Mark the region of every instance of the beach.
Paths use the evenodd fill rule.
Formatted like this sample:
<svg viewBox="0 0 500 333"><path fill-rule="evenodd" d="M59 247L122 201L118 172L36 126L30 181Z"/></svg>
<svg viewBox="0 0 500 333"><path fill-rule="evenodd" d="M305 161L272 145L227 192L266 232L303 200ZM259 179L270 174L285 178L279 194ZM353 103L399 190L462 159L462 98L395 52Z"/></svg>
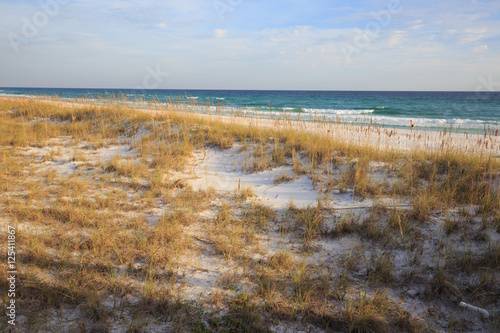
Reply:
<svg viewBox="0 0 500 333"><path fill-rule="evenodd" d="M499 136L462 133L455 132L445 129L440 131L418 130L418 123L416 130L388 128L383 125L362 125L327 123L321 121L315 122L303 122L291 120L270 120L265 118L226 116L207 116L212 120L219 120L231 124L237 124L250 126L258 128L273 128L281 130L291 129L298 131L305 131L322 135L337 141L358 145L367 145L380 150L416 151L421 150L440 151L457 151L469 153L490 154L500 156L500 140ZM206 116L197 114L201 119Z"/></svg>
<svg viewBox="0 0 500 333"><path fill-rule="evenodd" d="M3 1L0 75L0 231L0 332L163 333L405 333L500 332L500 91L500 1L359 1L353 2L309 1L86 1L44 0L36 1Z"/></svg>
<svg viewBox="0 0 500 333"><path fill-rule="evenodd" d="M276 119L270 119L267 113L231 108L227 108L225 112L230 115L221 114L220 108L166 103L148 103L148 108L141 107L140 103L126 103L125 107L131 107L139 112L152 113L172 112L177 113L183 113L191 117L214 121L219 121L229 124L235 124L259 128L282 130L304 131L325 136L333 140L349 144L369 146L379 150L418 151L423 150L461 152L476 154L489 155L496 157L500 156L500 137L494 135L494 131L489 131L482 134L459 131L459 128L446 127L439 130L430 130L425 128L420 128L417 120L415 130L393 127L383 124L369 123L366 118L362 124L332 119L326 120L325 117L309 118L305 121L297 121L289 114L284 113L284 117L277 113ZM47 96L38 100L62 106L83 107L89 103L94 106L96 101L90 100L85 103L78 101L54 100ZM104 102L114 104L113 100Z"/></svg>
<svg viewBox="0 0 500 333"><path fill-rule="evenodd" d="M18 253L19 291L17 321L24 330L73 331L81 327L125 332L136 326L148 331L192 331L198 328L275 332L292 331L326 332L326 327L345 332L362 321L377 332L447 332L451 322L470 331L486 331L498 325L498 255L500 247L499 152L497 137L444 131L422 131L416 121L416 131L379 126L243 117L238 109L231 115L193 113L190 105L162 103L135 109L125 103L65 100L50 98L0 97L0 160L2 228L15 228ZM462 301L481 309L481 313L458 305Z"/></svg>

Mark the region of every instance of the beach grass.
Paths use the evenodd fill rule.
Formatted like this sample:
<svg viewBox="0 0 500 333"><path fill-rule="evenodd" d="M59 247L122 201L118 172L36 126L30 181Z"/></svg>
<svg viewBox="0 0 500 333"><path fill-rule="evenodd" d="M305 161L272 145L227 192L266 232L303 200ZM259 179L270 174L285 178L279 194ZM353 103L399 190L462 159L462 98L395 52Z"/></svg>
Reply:
<svg viewBox="0 0 500 333"><path fill-rule="evenodd" d="M192 113L186 104L78 100L71 102L55 98L0 98L0 103L0 164L2 227L15 226L19 276L17 287L18 324L25 331L79 330L84 331L141 331L156 330L196 332L264 332L283 323L288 329L357 332L424 332L456 326L458 315L464 328L492 331L499 327L498 318L500 203L500 159L488 150L464 151L449 147L404 149L370 144L377 130L373 128L358 129L370 134L365 143L339 139L330 132L302 130L286 118L273 121L235 117ZM277 187L305 176L325 197L352 196L350 207L334 208L318 199L317 204L298 208L292 202L282 211L261 203L256 190L246 184L222 193L212 188L194 189L189 182L201 177L191 156L212 151L228 151L239 144L242 164L228 167L250 173L265 173L281 167L289 168L271 179ZM494 314L488 320L457 311L460 300L482 307ZM7 290L7 256L3 250L0 278L3 290ZM427 304L415 312L411 305L415 300ZM5 292L1 297L4 311L9 300ZM329 130L338 131L349 125L338 124ZM3 329L9 328L5 317L0 320ZM372 205L357 207L367 199Z"/></svg>

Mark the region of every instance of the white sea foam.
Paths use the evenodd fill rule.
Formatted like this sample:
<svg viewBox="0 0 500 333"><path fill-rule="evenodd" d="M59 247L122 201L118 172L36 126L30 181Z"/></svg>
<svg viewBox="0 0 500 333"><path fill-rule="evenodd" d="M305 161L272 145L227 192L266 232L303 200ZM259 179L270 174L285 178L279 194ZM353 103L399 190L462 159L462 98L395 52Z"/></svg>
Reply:
<svg viewBox="0 0 500 333"><path fill-rule="evenodd" d="M342 115L360 115L373 113L376 110L370 109L363 109L359 110L351 109L309 109L305 108L307 109L303 109L303 111L314 114L329 115L335 115L333 116Z"/></svg>
<svg viewBox="0 0 500 333"><path fill-rule="evenodd" d="M374 110L346 110L324 109L304 109L305 112L287 112L286 116L288 119L329 121L334 122L339 121L343 123L358 124L374 124L383 125L387 127L409 127L411 119L415 121L415 127L423 129L433 129L451 127L455 129L459 127L463 130L470 128L476 130L483 130L486 126L486 129L496 127L495 121L486 121L470 119L442 119L406 117L393 117L389 116L373 115ZM218 108L221 112L230 114L237 110L239 114L250 117L275 118L282 115L278 112L267 110L257 110L254 108L234 109L230 108ZM282 108L285 112L294 108ZM203 112L203 110L198 111Z"/></svg>
<svg viewBox="0 0 500 333"><path fill-rule="evenodd" d="M417 128L426 129L433 129L449 127L458 128L465 131L469 128L479 131L490 128L496 127L495 122L470 119L441 119L406 117L396 117L377 115L373 115L374 110L369 109L361 110L353 110L348 109L344 110L332 109L302 109L306 112L293 112L296 108L285 107L280 109L286 112L285 113L251 107L242 108L236 107L222 107L199 105L187 105L187 108L195 112L204 113L210 113L221 112L221 114L233 115L236 114L252 118L272 118L274 119L286 116L287 119L309 121L326 121L347 123L352 124L372 124L383 125L386 127L398 127L409 128L410 122L413 119Z"/></svg>
<svg viewBox="0 0 500 333"><path fill-rule="evenodd" d="M35 99L38 97L31 95L20 94L4 93L0 93L0 95L8 97L22 97L30 99Z"/></svg>
<svg viewBox="0 0 500 333"><path fill-rule="evenodd" d="M439 128L449 127L465 129L469 128L479 130L486 128L496 126L494 121L489 122L480 120L468 119L448 119L438 118L434 119L430 118L417 118L403 117L399 118L386 116L381 116L357 117L357 118L350 116L348 117L343 117L343 121L365 123L376 123L380 125L404 127L409 127L411 120L414 120L416 128L434 128L441 127Z"/></svg>

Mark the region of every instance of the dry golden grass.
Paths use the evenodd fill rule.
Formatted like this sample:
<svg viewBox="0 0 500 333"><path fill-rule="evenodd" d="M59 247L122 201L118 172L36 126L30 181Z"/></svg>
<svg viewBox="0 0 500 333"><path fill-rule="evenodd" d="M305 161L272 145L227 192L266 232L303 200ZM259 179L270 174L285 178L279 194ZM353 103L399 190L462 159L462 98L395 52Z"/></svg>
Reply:
<svg viewBox="0 0 500 333"><path fill-rule="evenodd" d="M24 331L46 331L62 329L105 331L124 321L128 331L146 331L151 328L201 332L228 331L265 332L277 317L293 324L299 316L307 324L331 330L358 332L425 332L441 319L430 316L424 320L412 316L382 291L407 283L424 285L426 298L445 303L448 309L461 297L494 310L498 293L499 246L488 235L500 231L499 161L496 157L444 150L403 152L331 139L325 135L281 127L255 127L187 113L184 105L172 103L165 105L141 102L156 112L139 111L125 103L79 101L73 105L61 100L48 101L22 98L0 98L0 180L2 225L17 225L19 257L18 313L26 317L22 324ZM227 149L240 142L248 159L245 171L256 172L287 164L295 175L306 174L328 195L350 191L360 198L390 197L409 201L411 209L373 205L365 216L328 210L320 205L280 212L253 201L255 193L245 186L231 195L217 194L214 189L193 190L185 178L192 153L198 149ZM235 270L231 277L220 280L225 290L216 289L206 300L195 302L183 298L183 290L189 282L189 258L208 254ZM323 242L335 242L345 237L368 242L367 248L358 244L322 261L325 254L319 250ZM397 269L392 251L411 251L413 263L435 258L435 262L414 271L407 267ZM382 190L372 177L370 161L386 165L386 171L397 179ZM51 326L52 312L66 307L83 312L81 319ZM0 285L6 290L5 253L0 266ZM466 240L475 249L456 249L452 244ZM104 154L126 144L127 154ZM499 327L497 318L479 327ZM293 180L292 174L275 179L276 183ZM424 252L424 242L435 245L430 254ZM278 234L275 248L264 244ZM72 164L73 168L67 174L60 166ZM447 216L460 209L474 212ZM442 227L428 231L438 221ZM7 300L5 293L1 298L3 308ZM227 313L218 316L214 308ZM461 273L471 279L458 279ZM289 250L284 244L295 244ZM333 266L327 260L337 260Z"/></svg>

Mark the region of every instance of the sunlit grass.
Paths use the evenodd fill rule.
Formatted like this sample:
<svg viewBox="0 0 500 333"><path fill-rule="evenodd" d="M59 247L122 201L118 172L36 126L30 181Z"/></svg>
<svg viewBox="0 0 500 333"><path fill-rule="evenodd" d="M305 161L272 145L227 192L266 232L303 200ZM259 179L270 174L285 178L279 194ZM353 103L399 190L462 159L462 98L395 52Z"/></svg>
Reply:
<svg viewBox="0 0 500 333"><path fill-rule="evenodd" d="M419 281L428 300L455 301L460 295L490 307L498 290L499 249L488 235L492 230L498 232L500 209L499 183L500 161L492 156L444 149L407 151L385 149L336 139L320 133L299 130L283 121L280 126L255 126L215 116L188 113L185 105L175 104L92 102L83 100L70 104L58 99L44 102L40 99L0 98L0 180L2 224L17 224L19 229L18 243L20 272L19 303L27 317L26 330L35 330L46 324L41 313L64 306L81 307L95 329L111 327L118 310L131 311L133 315L124 314L132 331L148 327L148 321L163 313L179 331L202 327L214 330L244 328L248 331L265 330L268 316L293 321L300 316L310 324L341 331L414 332L427 331L425 324L397 305L380 291L384 288L400 288L404 281ZM298 175L309 177L316 188L326 196L352 194L353 200L388 198L408 202L405 206L375 205L364 212L336 211L319 204L299 209L291 205L287 211L278 211L261 203L251 187L243 186L225 195L210 189L193 189L187 180L193 151L210 149L226 150L240 143L248 164L234 169L249 172L265 172L284 165L291 171L274 177L274 185L293 182ZM183 299L182 290L190 280L192 260L203 255L213 259L212 265L226 265L232 269L231 281L223 284L225 290L214 290L209 298L215 307L229 309L224 316L213 317L201 297L195 305ZM412 252L412 263L429 254L439 259L414 270L396 265L394 253ZM335 253L320 252L323 245L339 241L346 237L367 242ZM373 177L372 162L379 162L395 181L382 187ZM127 146L127 153L109 156L102 152L120 145ZM459 242L467 242L477 247L464 250L453 248ZM74 170L67 175L58 167L74 162ZM464 282L453 278L464 273L471 281ZM149 110L133 109L147 104ZM337 260L333 268L327 260Z"/></svg>

